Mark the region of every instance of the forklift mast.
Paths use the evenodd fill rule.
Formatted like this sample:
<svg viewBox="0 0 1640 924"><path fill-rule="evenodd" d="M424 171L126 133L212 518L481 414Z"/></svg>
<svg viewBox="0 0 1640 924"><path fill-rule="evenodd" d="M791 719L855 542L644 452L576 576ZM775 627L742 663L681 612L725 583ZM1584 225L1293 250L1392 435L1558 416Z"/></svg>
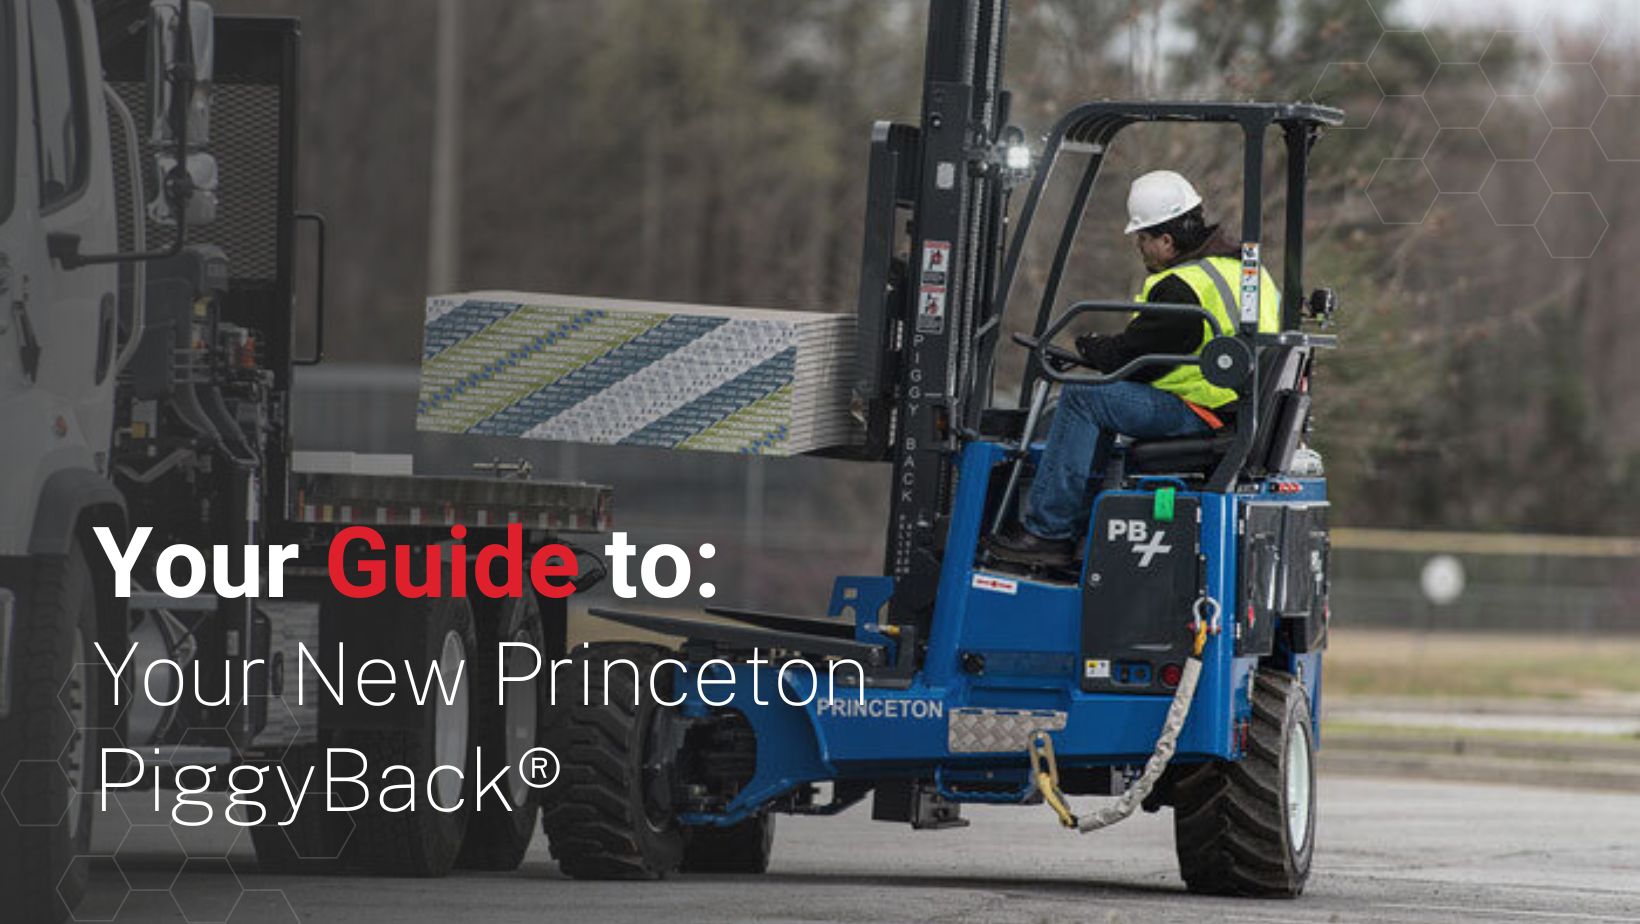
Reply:
<svg viewBox="0 0 1640 924"><path fill-rule="evenodd" d="M887 621L925 640L941 568L939 544L950 509L958 432L978 413L966 405L968 379L975 374L975 331L991 309L1002 214L1002 195L993 150L1007 118L1007 95L1001 91L1008 0L933 0L930 6L920 127L881 123L874 129L859 311L863 362L856 388L868 420L868 457L892 462L893 480L884 572L896 581Z"/></svg>

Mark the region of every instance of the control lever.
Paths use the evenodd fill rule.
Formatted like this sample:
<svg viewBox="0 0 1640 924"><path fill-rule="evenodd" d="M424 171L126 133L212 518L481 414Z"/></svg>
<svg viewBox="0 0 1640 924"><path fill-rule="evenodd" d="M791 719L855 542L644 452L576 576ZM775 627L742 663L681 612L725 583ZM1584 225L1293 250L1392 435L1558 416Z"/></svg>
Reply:
<svg viewBox="0 0 1640 924"><path fill-rule="evenodd" d="M1092 368L1078 352L1050 343L1044 347L1042 351L1045 356L1056 364L1057 372L1072 366L1082 366ZM1012 337L1016 344L1035 352L1041 342L1038 338L1015 332Z"/></svg>
<svg viewBox="0 0 1640 924"><path fill-rule="evenodd" d="M991 536L999 535L1006 523L1007 513L1017 491L1030 446L1045 408L1051 381L1043 376L1034 382L1031 402L1014 461L1006 486L991 526ZM1048 343L1040 351L1051 362L1065 366L1087 364L1079 353ZM1011 338L1020 345L1036 353L1041 340L1014 331Z"/></svg>
<svg viewBox="0 0 1640 924"><path fill-rule="evenodd" d="M992 523L991 535L998 535L1005 524L1008 510L1017 491L1032 440L1045 406L1051 382L1045 378L1040 378L1034 383L1032 398L1015 459L1003 494Z"/></svg>

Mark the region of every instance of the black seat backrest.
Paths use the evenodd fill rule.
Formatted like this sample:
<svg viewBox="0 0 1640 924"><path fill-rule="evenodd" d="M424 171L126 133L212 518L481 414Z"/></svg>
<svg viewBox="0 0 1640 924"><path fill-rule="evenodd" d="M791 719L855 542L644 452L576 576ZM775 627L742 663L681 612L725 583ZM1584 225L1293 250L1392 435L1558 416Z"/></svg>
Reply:
<svg viewBox="0 0 1640 924"><path fill-rule="evenodd" d="M1303 420L1299 418L1300 405L1307 416L1308 394L1300 394L1300 383L1309 361L1308 348L1273 346L1265 349L1260 357L1260 417L1253 447L1248 457L1249 467L1255 474L1282 471L1290 461ZM1271 457L1285 454L1281 459Z"/></svg>
<svg viewBox="0 0 1640 924"><path fill-rule="evenodd" d="M1299 391L1302 377L1309 361L1308 349L1282 346L1264 348L1259 357L1260 418L1254 445L1249 455L1249 468L1256 474L1283 470L1290 460L1308 413L1309 397ZM1200 436L1133 441L1127 448L1125 470L1129 473L1208 474L1234 442L1234 433L1223 431Z"/></svg>

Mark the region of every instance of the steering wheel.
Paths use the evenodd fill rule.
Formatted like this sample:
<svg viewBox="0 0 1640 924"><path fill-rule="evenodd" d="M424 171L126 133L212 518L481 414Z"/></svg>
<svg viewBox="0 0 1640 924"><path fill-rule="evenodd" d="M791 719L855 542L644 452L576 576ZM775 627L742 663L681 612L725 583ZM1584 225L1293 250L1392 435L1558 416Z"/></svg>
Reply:
<svg viewBox="0 0 1640 924"><path fill-rule="evenodd" d="M1094 368L1077 352L1049 343L1043 350L1044 354L1062 368L1072 366L1081 366L1087 368ZM1029 336L1019 332L1014 332L1011 336L1015 343L1033 352L1037 350L1040 342L1039 338Z"/></svg>

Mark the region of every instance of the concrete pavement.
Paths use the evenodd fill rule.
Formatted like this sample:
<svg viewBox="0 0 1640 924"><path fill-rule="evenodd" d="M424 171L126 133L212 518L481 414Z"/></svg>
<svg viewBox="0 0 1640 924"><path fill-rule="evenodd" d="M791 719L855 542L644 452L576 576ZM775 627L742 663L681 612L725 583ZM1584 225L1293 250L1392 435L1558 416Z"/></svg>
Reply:
<svg viewBox="0 0 1640 924"><path fill-rule="evenodd" d="M1315 871L1307 894L1297 901L1263 902L1196 898L1185 894L1175 872L1170 815L1141 816L1100 835L1080 836L1059 829L1047 808L969 807L970 829L927 833L870 821L864 806L832 819L780 818L773 868L763 877L681 877L661 883L582 883L561 878L539 838L523 869L513 875L461 874L439 881L330 877L273 877L257 873L248 839L223 826L182 833L181 849L165 827L105 825L96 848L117 857L98 868L98 889L85 915L120 921L353 922L371 924L547 922L884 921L959 922L1127 921L1248 922L1640 922L1640 795L1382 779L1328 778L1322 786ZM172 889L131 892L117 908L114 863L131 883L157 889L172 876ZM145 821L140 798L126 808L137 822ZM178 870L182 848L196 858Z"/></svg>

